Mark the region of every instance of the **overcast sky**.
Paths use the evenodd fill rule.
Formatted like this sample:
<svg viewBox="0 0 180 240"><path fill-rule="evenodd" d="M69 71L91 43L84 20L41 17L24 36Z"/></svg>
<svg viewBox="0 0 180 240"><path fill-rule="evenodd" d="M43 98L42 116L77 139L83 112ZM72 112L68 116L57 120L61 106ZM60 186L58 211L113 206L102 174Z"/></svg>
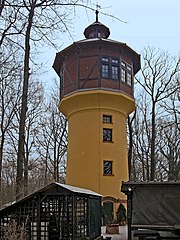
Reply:
<svg viewBox="0 0 180 240"><path fill-rule="evenodd" d="M120 41L125 42L133 47L138 51L141 51L142 48L148 44L162 48L169 51L173 54L177 53L180 49L180 0L148 0L123 0L99 0L98 3L101 7L100 11L106 12L119 18L128 23L126 24L122 23L109 17L99 14L99 21L103 23L109 27L111 32L110 38ZM76 39L83 38L82 32L86 26L95 20L92 14L89 14L89 19L86 13L81 10L84 13L75 23L78 30L76 35Z"/></svg>
<svg viewBox="0 0 180 240"><path fill-rule="evenodd" d="M178 55L180 52L180 0L141 0L104 0L98 0L97 2L101 7L99 11L112 15L128 23L123 23L110 17L104 15L100 13L99 16L99 21L109 27L111 34L109 38L125 43L140 54L143 48L148 45L157 47L167 51L173 55ZM66 35L61 36L59 40L62 45L59 51L69 45L74 41L77 41L84 38L83 32L86 27L95 21L95 13L80 9L76 11L77 18L74 21L73 39ZM52 66L55 56L56 50L52 50L52 54L47 54L47 59L49 66Z"/></svg>

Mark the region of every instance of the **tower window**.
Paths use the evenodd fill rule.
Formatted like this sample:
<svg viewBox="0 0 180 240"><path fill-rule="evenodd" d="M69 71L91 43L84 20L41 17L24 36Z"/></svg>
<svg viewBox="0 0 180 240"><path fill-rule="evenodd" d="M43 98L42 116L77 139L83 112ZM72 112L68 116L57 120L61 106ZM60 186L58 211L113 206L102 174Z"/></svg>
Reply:
<svg viewBox="0 0 180 240"><path fill-rule="evenodd" d="M127 84L131 86L132 84L132 77L131 73L127 72Z"/></svg>
<svg viewBox="0 0 180 240"><path fill-rule="evenodd" d="M127 64L127 83L130 87L132 84L132 67L131 66Z"/></svg>
<svg viewBox="0 0 180 240"><path fill-rule="evenodd" d="M101 74L102 78L106 78L114 80L120 80L130 86L132 86L133 73L133 69L131 65L122 60L120 62L118 58L115 58L104 56L101 58L102 65L101 66Z"/></svg>
<svg viewBox="0 0 180 240"><path fill-rule="evenodd" d="M114 58L108 57L102 57L101 59L102 65L101 70L101 74L103 78L107 78L115 80L118 80L119 78L119 60Z"/></svg>
<svg viewBox="0 0 180 240"><path fill-rule="evenodd" d="M113 163L114 162L110 161L105 160L103 163L103 174L106 175L112 175L113 173Z"/></svg>
<svg viewBox="0 0 180 240"><path fill-rule="evenodd" d="M103 129L103 142L112 142L112 129L104 128Z"/></svg>
<svg viewBox="0 0 180 240"><path fill-rule="evenodd" d="M121 61L121 81L126 83L130 86L132 86L132 66L123 61Z"/></svg>
<svg viewBox="0 0 180 240"><path fill-rule="evenodd" d="M103 64L102 67L102 77L105 78L109 78L109 65L107 65Z"/></svg>
<svg viewBox="0 0 180 240"><path fill-rule="evenodd" d="M110 115L103 115L103 123L109 123L107 124L112 123L112 116Z"/></svg>
<svg viewBox="0 0 180 240"><path fill-rule="evenodd" d="M112 71L111 69L112 75L112 79L118 80L119 76L119 67L117 66L112 66Z"/></svg>
<svg viewBox="0 0 180 240"><path fill-rule="evenodd" d="M126 82L126 73L125 69L122 68L121 71L121 81Z"/></svg>

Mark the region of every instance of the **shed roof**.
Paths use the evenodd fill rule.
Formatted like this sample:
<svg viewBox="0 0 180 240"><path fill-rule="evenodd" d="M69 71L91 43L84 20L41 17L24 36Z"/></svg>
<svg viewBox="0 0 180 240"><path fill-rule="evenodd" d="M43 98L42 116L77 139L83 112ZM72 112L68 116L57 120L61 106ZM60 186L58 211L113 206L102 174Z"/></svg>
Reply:
<svg viewBox="0 0 180 240"><path fill-rule="evenodd" d="M55 182L56 185L68 190L73 193L79 193L91 195L98 196L103 196L95 192L88 189L81 188L69 185L59 183Z"/></svg>

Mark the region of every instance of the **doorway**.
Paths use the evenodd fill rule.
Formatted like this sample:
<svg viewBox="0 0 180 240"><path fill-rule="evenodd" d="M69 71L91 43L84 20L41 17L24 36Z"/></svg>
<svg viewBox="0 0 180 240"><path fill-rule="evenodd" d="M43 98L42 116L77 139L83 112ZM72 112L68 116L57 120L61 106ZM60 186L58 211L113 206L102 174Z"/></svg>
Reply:
<svg viewBox="0 0 180 240"><path fill-rule="evenodd" d="M114 218L113 207L113 202L104 202L103 205L103 224L105 225L110 224L112 223Z"/></svg>

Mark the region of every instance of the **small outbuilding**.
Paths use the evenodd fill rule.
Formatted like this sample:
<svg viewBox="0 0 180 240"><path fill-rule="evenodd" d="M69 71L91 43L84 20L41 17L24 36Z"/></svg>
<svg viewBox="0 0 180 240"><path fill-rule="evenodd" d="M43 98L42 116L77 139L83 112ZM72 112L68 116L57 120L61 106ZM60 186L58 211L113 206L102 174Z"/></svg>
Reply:
<svg viewBox="0 0 180 240"><path fill-rule="evenodd" d="M122 182L121 191L127 195L127 211L128 233L128 240L137 239L180 239L180 181L172 181L156 182L152 181L148 182L137 182L130 181L126 182Z"/></svg>
<svg viewBox="0 0 180 240"><path fill-rule="evenodd" d="M89 190L58 183L54 182L36 192L5 208L0 210L0 239L3 239L7 226L9 223L14 221L17 225L15 226L25 226L28 237L28 239L35 240L67 240L94 239L101 235L101 195Z"/></svg>

